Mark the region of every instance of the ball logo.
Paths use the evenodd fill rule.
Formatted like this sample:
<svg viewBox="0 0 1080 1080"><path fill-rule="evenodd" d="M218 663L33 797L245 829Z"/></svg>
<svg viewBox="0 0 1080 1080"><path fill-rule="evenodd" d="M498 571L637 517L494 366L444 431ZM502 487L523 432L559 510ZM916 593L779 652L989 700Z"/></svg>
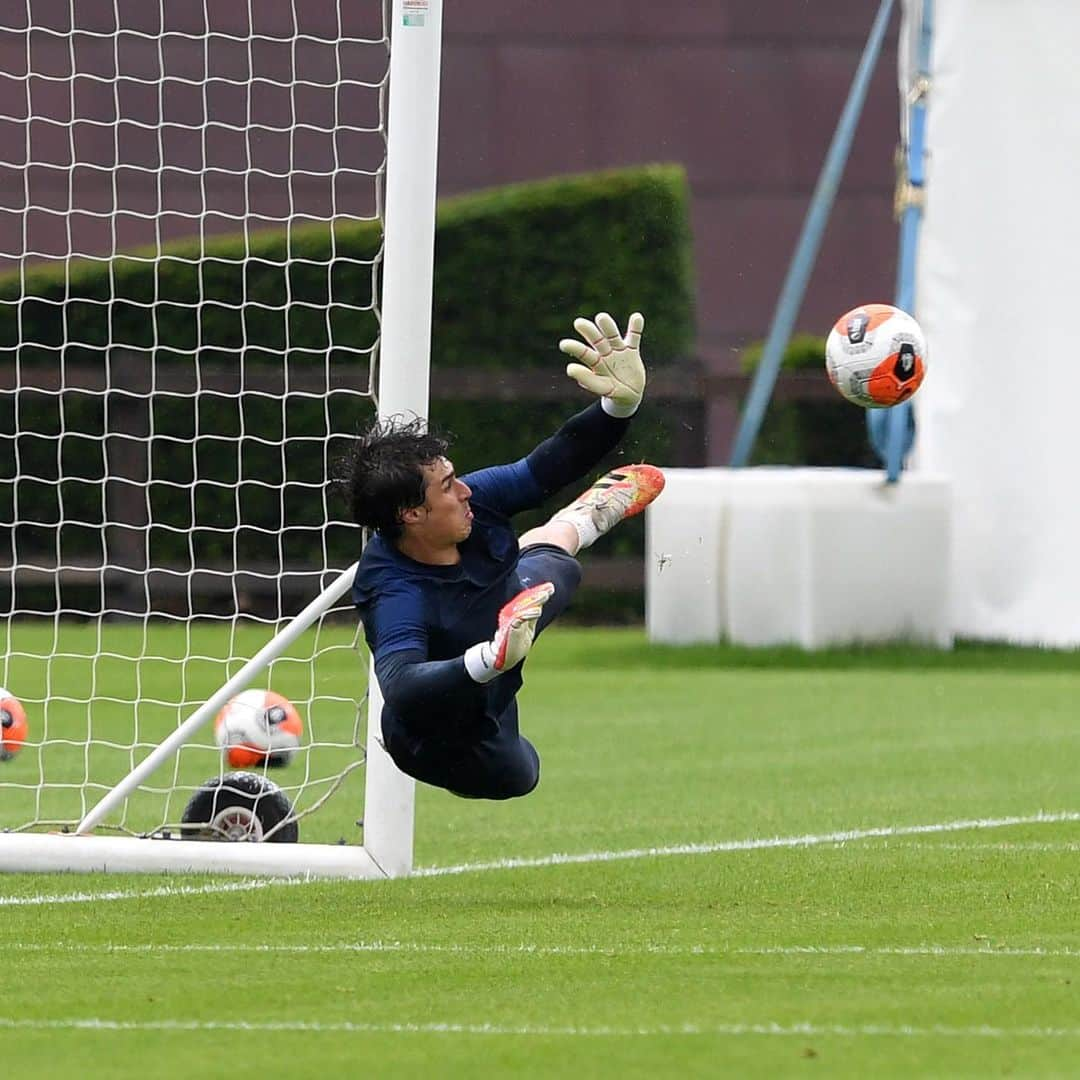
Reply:
<svg viewBox="0 0 1080 1080"><path fill-rule="evenodd" d="M860 310L852 314L848 320L847 329L847 338L851 344L858 344L863 341L870 321L867 313Z"/></svg>
<svg viewBox="0 0 1080 1080"><path fill-rule="evenodd" d="M900 348L897 361L894 367L894 374L899 381L905 381L911 378L915 372L915 347L909 343L903 343Z"/></svg>

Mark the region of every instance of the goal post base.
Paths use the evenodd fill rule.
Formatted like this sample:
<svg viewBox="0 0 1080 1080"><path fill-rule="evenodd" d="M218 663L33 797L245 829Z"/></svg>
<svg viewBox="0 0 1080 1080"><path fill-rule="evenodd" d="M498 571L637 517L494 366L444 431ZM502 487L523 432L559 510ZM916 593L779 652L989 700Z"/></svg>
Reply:
<svg viewBox="0 0 1080 1080"><path fill-rule="evenodd" d="M0 834L0 873L72 872L77 873L191 873L298 878L381 879L398 875L386 872L363 847L342 845L250 843L28 833Z"/></svg>

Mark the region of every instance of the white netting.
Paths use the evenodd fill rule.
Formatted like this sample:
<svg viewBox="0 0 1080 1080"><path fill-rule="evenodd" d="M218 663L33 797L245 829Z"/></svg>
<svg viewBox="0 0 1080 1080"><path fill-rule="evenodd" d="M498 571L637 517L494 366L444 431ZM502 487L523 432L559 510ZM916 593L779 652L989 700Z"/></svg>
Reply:
<svg viewBox="0 0 1080 1080"><path fill-rule="evenodd" d="M31 732L22 752L0 765L0 829L71 824L226 680L332 577L358 557L357 535L328 489L329 470L344 437L371 414L385 125L388 37L382 0L209 0L195 4L147 4L139 0L21 0L0 5L0 665L0 682L25 705ZM321 621L252 685L282 693L297 705L306 726L303 749L291 765L271 773L303 812L321 801L362 758L358 717L366 676L347 603ZM137 834L175 826L193 789L223 767L210 727L133 797L110 824ZM326 840L346 835L360 811L358 795L324 828Z"/></svg>

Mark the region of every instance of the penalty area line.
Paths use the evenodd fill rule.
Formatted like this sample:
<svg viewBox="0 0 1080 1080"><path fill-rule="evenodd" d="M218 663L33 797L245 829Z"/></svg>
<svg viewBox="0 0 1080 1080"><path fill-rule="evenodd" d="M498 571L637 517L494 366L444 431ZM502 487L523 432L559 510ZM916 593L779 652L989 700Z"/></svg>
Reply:
<svg viewBox="0 0 1080 1080"><path fill-rule="evenodd" d="M597 863L663 857L703 855L733 852L810 847L870 840L1005 828L1027 825L1063 823L1080 821L1080 811L1043 812L1031 815L973 819L905 826L882 826L797 836L748 839L613 851L601 851L573 854L557 854L528 858L513 858L448 866L418 868L412 872L415 877L441 876L500 870Z"/></svg>
<svg viewBox="0 0 1080 1080"><path fill-rule="evenodd" d="M1023 1027L880 1024L861 1025L765 1022L761 1023L618 1026L501 1025L446 1022L407 1023L284 1021L276 1022L183 1020L133 1021L99 1018L22 1019L0 1016L0 1030L128 1032L210 1032L393 1035L425 1034L478 1036L621 1038L644 1037L732 1037L755 1036L792 1037L897 1038L1080 1039L1080 1027Z"/></svg>
<svg viewBox="0 0 1080 1080"><path fill-rule="evenodd" d="M200 886L165 886L133 891L114 890L102 892L78 892L52 895L42 894L27 896L0 896L0 907L11 906L35 906L49 904L95 903L125 900L199 896L252 891L277 886L299 885L308 883L311 879L305 878L279 878L275 879L246 879L241 881L208 883Z"/></svg>
<svg viewBox="0 0 1080 1080"><path fill-rule="evenodd" d="M554 854L536 857L516 857L491 861L416 868L411 875L416 878L450 876L491 871L589 864L680 856L691 856L776 849L792 849L852 843L862 841L1073 822L1080 822L1080 811L1040 812L1029 815L972 819L904 826L884 826L784 837L757 838L620 850ZM100 902L208 895L308 884L324 879L294 877L290 878L265 878L191 886L167 886L129 891L80 892L50 895L0 896L0 907Z"/></svg>

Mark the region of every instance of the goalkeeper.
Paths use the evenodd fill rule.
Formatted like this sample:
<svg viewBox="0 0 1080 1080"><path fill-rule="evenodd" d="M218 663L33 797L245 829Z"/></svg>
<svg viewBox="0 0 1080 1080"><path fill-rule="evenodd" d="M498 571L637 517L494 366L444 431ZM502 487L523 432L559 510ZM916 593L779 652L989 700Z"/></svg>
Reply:
<svg viewBox="0 0 1080 1080"><path fill-rule="evenodd" d="M639 347L645 319L632 314L624 338L611 316L601 312L594 321L578 318L573 325L584 340L564 339L559 348L573 358L566 373L601 399L575 416L521 460L459 477L447 456L448 442L423 430L422 422L380 421L356 439L345 460L345 488L356 523L375 530L360 559L352 594L361 618L385 704L381 716L383 744L399 768L416 779L473 798L505 799L528 794L539 781L539 758L533 745L519 733L516 695L523 682L522 667L537 634L566 608L582 576L575 555L620 521L643 510L663 488L663 474L651 465L631 465L609 472L547 522L517 537L509 519L587 474L622 438L641 400L646 378Z"/></svg>

